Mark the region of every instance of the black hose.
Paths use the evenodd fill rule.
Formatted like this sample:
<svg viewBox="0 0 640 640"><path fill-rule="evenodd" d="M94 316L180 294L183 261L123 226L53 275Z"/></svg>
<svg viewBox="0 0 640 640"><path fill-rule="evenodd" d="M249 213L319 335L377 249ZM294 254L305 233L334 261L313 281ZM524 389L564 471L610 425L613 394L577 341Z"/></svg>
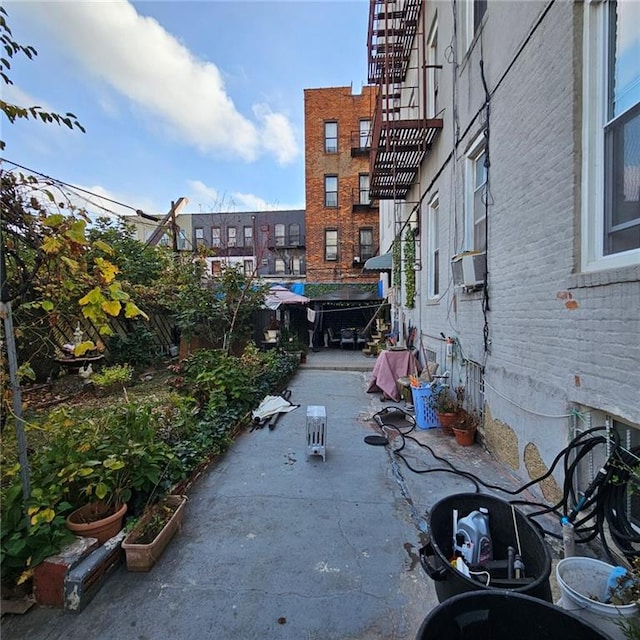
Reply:
<svg viewBox="0 0 640 640"><path fill-rule="evenodd" d="M640 556L640 531L629 521L627 503L633 492L633 485L639 481L633 470L640 458L640 446L627 451L621 446L619 434L602 426L586 430L575 437L554 459L549 469L541 476L513 490L486 482L470 472L459 470L448 460L439 456L428 446L409 435L415 428L415 423L404 431L395 425L383 423L385 410L376 414L384 427L395 429L401 438L401 445L391 451L414 473L422 474L440 472L453 473L471 481L479 492L481 486L515 496L551 476L559 463L563 463L564 478L562 498L555 504L549 505L526 500L511 500L510 504L538 509L524 514L543 534L560 539L560 534L543 529L533 518L552 513L560 520L569 517L573 524L577 543L585 544L599 538L608 559L615 563L615 557L609 544L609 536L621 553L628 558ZM582 496L578 495L576 479L579 463L597 447L604 445L610 446L611 454L594 480ZM437 460L444 463L446 467L423 469L414 469L402 453L407 439L428 451ZM397 410L414 419L411 415L398 408Z"/></svg>

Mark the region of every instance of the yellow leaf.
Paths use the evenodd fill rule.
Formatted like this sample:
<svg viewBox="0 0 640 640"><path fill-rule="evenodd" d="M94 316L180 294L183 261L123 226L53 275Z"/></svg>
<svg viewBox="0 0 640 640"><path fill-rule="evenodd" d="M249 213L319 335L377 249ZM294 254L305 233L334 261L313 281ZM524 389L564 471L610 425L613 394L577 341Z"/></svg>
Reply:
<svg viewBox="0 0 640 640"><path fill-rule="evenodd" d="M111 301L103 302L101 306L102 310L106 313L112 316L116 317L120 313L121 307L121 303L116 300Z"/></svg>
<svg viewBox="0 0 640 640"><path fill-rule="evenodd" d="M48 237L43 240L42 247L43 251L48 254L56 253L60 250L61 244L60 240L56 238L52 237Z"/></svg>
<svg viewBox="0 0 640 640"><path fill-rule="evenodd" d="M41 302L42 309L48 312L53 310L54 306L53 302L52 302L48 300L45 300Z"/></svg>
<svg viewBox="0 0 640 640"><path fill-rule="evenodd" d="M109 291L111 298L115 300L126 301L130 299L130 297L127 293L123 291L119 282L114 282L109 285Z"/></svg>
<svg viewBox="0 0 640 640"><path fill-rule="evenodd" d="M39 508L40 507L35 506L31 506L33 507L29 507L28 511L28 515L31 516L38 512Z"/></svg>
<svg viewBox="0 0 640 640"><path fill-rule="evenodd" d="M84 355L87 351L91 351L95 349L95 344L91 341L84 341L74 347L74 356L78 357Z"/></svg>
<svg viewBox="0 0 640 640"><path fill-rule="evenodd" d="M79 304L83 306L89 304L97 304L101 303L104 297L99 287L95 287L95 288L88 292L84 297L79 300Z"/></svg>
<svg viewBox="0 0 640 640"><path fill-rule="evenodd" d="M112 256L115 252L112 247L102 240L97 240L93 243L93 247L102 251Z"/></svg>
<svg viewBox="0 0 640 640"><path fill-rule="evenodd" d="M77 270L79 266L78 262L65 256L62 256L61 259L70 269L71 271L75 271Z"/></svg>
<svg viewBox="0 0 640 640"><path fill-rule="evenodd" d="M140 315L147 320L149 319L148 315L137 307L133 302L127 302L125 309L125 318L131 318L136 317Z"/></svg>
<svg viewBox="0 0 640 640"><path fill-rule="evenodd" d="M100 258L96 258L95 262L104 280L108 283L112 282L116 275L120 271L118 267L107 260Z"/></svg>
<svg viewBox="0 0 640 640"><path fill-rule="evenodd" d="M33 569L29 569L29 570L23 572L19 577L16 582L17 586L22 584L31 578L33 574ZM29 557L28 563L30 563L30 559Z"/></svg>

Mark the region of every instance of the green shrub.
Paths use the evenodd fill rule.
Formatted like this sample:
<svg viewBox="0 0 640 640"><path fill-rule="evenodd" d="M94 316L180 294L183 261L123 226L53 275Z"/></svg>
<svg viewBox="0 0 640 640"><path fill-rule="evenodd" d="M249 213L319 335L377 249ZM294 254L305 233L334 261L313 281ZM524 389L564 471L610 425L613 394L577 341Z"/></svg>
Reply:
<svg viewBox="0 0 640 640"><path fill-rule="evenodd" d="M129 364L138 370L142 369L147 366L155 359L157 349L154 337L154 333L141 323L136 323L134 330L124 335L116 334L109 338L107 344L109 362L115 364Z"/></svg>

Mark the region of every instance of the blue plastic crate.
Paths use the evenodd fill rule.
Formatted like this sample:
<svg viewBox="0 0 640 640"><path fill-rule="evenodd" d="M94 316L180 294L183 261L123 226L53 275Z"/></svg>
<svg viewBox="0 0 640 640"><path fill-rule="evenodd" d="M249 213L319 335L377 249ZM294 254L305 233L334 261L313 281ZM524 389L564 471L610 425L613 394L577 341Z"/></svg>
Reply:
<svg viewBox="0 0 640 640"><path fill-rule="evenodd" d="M429 385L421 387L411 387L413 401L416 421L418 428L425 430L438 427L439 423L436 413L430 406L430 401L432 394L432 387Z"/></svg>

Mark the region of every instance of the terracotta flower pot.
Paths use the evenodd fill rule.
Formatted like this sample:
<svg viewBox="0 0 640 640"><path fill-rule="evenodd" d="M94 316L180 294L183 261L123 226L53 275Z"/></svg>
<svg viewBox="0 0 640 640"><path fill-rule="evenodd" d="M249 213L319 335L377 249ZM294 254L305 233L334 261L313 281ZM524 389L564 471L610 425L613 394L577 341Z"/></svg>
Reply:
<svg viewBox="0 0 640 640"><path fill-rule="evenodd" d="M474 444L476 431L475 429L460 429L453 427L453 434L455 438L457 443L463 446L470 446Z"/></svg>
<svg viewBox="0 0 640 640"><path fill-rule="evenodd" d="M163 500L164 504L169 506L173 509L173 513L152 541L148 543L143 543L135 541L153 516L153 509L143 515L138 523L127 535L121 545L125 553L127 569L133 572L147 572L154 566L158 559L177 531L181 528L183 517L183 511L188 497L181 495L170 495Z"/></svg>
<svg viewBox="0 0 640 640"><path fill-rule="evenodd" d="M443 432L447 435L454 436L453 429L453 425L459 421L459 413L443 413L437 412L438 421L441 427Z"/></svg>
<svg viewBox="0 0 640 640"><path fill-rule="evenodd" d="M72 512L67 518L67 527L74 533L79 536L97 538L99 543L102 544L118 533L122 528L123 519L127 509L127 503L120 506L113 508L103 502L93 502L87 504Z"/></svg>

